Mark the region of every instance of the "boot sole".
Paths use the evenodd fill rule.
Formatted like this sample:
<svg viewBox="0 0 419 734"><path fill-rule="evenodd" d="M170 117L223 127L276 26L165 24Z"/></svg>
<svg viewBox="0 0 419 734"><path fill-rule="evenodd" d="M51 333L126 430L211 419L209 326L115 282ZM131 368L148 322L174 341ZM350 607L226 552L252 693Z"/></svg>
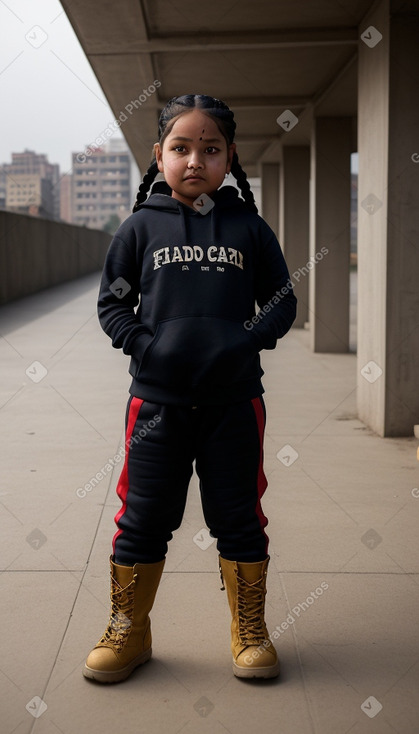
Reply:
<svg viewBox="0 0 419 734"><path fill-rule="evenodd" d="M241 678L259 678L266 679L278 677L280 670L279 660L274 666L265 667L253 668L251 667L245 668L238 665L233 661L233 672L236 677Z"/></svg>
<svg viewBox="0 0 419 734"><path fill-rule="evenodd" d="M151 647L150 649L139 655L128 665L121 669L113 671L104 671L91 668L85 664L83 671L82 670L84 677L94 680L98 682L108 684L120 682L128 678L131 673L139 666L149 661L152 655Z"/></svg>

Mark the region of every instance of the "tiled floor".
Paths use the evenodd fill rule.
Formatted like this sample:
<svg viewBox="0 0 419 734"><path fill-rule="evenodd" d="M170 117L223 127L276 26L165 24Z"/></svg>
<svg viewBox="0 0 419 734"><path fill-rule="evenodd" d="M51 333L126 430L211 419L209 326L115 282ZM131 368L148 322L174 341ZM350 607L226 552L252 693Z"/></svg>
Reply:
<svg viewBox="0 0 419 734"><path fill-rule="evenodd" d="M263 502L271 541L267 609L268 626L281 629L276 645L284 668L280 681L242 681L232 676L229 647L229 615L225 593L220 591L215 543L204 549L193 540L204 526L195 476L192 480L184 522L172 541L153 613L153 660L122 684L104 687L87 681L80 674L86 655L103 631L108 615L108 562L114 515L120 504L114 492L119 470L107 475L83 498L76 494L120 448L129 380L127 358L115 350L97 325L96 312L97 274L0 309L2 375L0 420L3 439L2 481L0 490L2 655L0 660L1 734L110 734L115 732L139 734L251 734L416 734L419 730L419 548L418 539L419 485L416 439L380 439L355 418L356 356L310 353L308 332L293 330L274 351L263 353L268 420L265 447L265 469L270 484Z"/></svg>

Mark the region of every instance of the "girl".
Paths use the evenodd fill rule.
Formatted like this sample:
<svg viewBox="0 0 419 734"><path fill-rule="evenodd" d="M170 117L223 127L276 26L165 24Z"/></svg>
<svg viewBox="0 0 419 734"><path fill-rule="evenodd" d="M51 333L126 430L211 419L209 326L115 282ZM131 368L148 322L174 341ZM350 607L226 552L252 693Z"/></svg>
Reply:
<svg viewBox="0 0 419 734"><path fill-rule="evenodd" d="M186 95L170 99L159 118L159 142L154 145L154 159L140 185L133 214L120 226L113 239L105 262L98 303L99 320L114 346L130 356L131 387L126 416L126 458L116 492L123 503L115 518L117 527L111 559L111 615L106 632L87 658L83 675L105 683L120 681L151 657L150 613L164 565L168 542L182 520L194 459L199 480L203 511L211 535L217 538L220 566L232 615L233 672L237 677L277 677L280 667L264 621L268 550L267 523L260 502L267 485L262 465L265 416L259 351L274 348L278 339L286 334L295 319L296 305L288 272L277 238L258 214L246 175L240 166L234 142L235 124L233 112L222 101L205 95ZM158 171L164 174L166 193L147 193ZM229 171L235 176L243 198L234 187L220 187ZM255 315L255 300L261 309Z"/></svg>

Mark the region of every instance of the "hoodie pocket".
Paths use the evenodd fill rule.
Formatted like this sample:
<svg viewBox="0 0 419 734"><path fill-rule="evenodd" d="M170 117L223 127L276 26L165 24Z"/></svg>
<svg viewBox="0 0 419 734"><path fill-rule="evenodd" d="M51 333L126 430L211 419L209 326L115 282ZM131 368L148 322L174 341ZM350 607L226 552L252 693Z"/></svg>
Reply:
<svg viewBox="0 0 419 734"><path fill-rule="evenodd" d="M254 359L258 351L257 344L241 323L209 316L199 317L180 317L159 322L153 339L146 350L136 376L139 381L175 388L180 391L201 388L206 386L225 385L256 376L258 361Z"/></svg>

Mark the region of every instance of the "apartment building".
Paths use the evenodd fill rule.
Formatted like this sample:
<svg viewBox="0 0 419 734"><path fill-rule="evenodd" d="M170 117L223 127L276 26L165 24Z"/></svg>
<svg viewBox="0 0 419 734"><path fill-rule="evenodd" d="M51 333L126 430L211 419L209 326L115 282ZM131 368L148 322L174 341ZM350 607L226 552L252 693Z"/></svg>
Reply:
<svg viewBox="0 0 419 734"><path fill-rule="evenodd" d="M12 162L3 164L2 168L3 174L6 178L5 185L5 208L11 210L59 220L60 212L60 176L59 165L50 163L46 155L26 149L20 153L12 153Z"/></svg>

